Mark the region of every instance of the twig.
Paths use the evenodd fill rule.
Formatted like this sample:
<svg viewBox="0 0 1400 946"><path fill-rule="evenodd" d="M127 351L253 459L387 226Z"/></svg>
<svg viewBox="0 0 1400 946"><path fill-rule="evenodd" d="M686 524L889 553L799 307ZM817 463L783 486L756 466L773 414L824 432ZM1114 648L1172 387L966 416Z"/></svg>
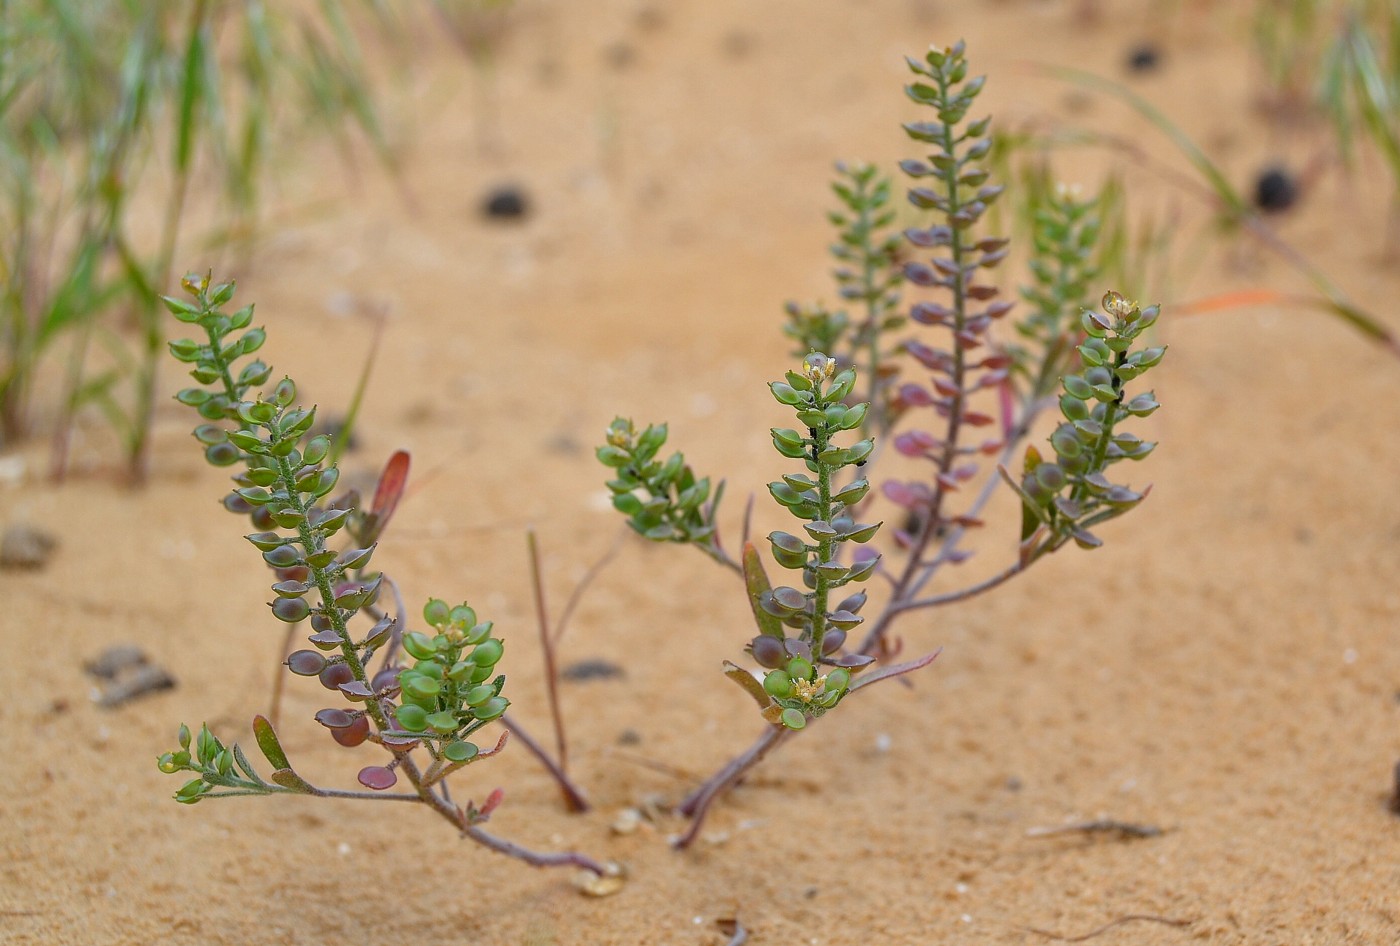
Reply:
<svg viewBox="0 0 1400 946"><path fill-rule="evenodd" d="M589 810L591 806L585 794L558 766L555 761L544 749L508 712L502 716L501 722L545 767L558 784L565 799L566 808L572 812L583 812Z"/></svg>
<svg viewBox="0 0 1400 946"><path fill-rule="evenodd" d="M891 605L892 610L899 612L944 605L967 599L992 589L1023 572L1030 566L1028 562L1017 561L1002 571L980 582L955 591L920 599L907 601Z"/></svg>
<svg viewBox="0 0 1400 946"><path fill-rule="evenodd" d="M609 871L601 864L590 857L581 853L570 851L543 853L534 851L493 835L474 825L467 825L461 829L464 835L481 844L498 852L515 858L536 867L576 866L589 871L597 876L605 876Z"/></svg>
<svg viewBox="0 0 1400 946"><path fill-rule="evenodd" d="M558 675L554 647L555 638L550 632L537 539L533 528L527 528L526 534L535 605L537 616L545 675L545 684L555 736L558 759L557 766L561 773L567 773L567 742L563 716L558 695Z"/></svg>
<svg viewBox="0 0 1400 946"><path fill-rule="evenodd" d="M1032 933L1050 939L1063 942L1083 942L1096 937L1114 928L1134 921L1151 922L1177 927L1186 927L1195 921L1191 920L1170 918L1156 915L1140 914L1130 914L1116 919L1085 934L1074 936L1067 936L1035 927L1019 927L1022 931Z"/></svg>
<svg viewBox="0 0 1400 946"><path fill-rule="evenodd" d="M618 553L629 530L624 527L617 532L613 542L605 553L590 566L574 588L564 606L554 628L553 642L557 646L562 639L572 617L587 590L606 566L611 563Z"/></svg>
<svg viewBox="0 0 1400 946"><path fill-rule="evenodd" d="M1037 838L1073 833L1093 834L1098 833L1111 833L1125 839L1151 838L1160 836L1164 833L1163 829L1155 825L1126 822L1110 819L1098 819L1059 826L1032 827L1026 831L1026 836Z"/></svg>

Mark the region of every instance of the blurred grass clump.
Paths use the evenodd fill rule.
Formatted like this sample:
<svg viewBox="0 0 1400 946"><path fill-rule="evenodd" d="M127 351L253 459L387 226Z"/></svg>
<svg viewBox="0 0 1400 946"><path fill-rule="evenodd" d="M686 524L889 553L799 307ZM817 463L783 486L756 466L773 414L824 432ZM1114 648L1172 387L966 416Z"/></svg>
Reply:
<svg viewBox="0 0 1400 946"><path fill-rule="evenodd" d="M143 478L163 339L157 289L171 282L177 243L189 236L196 202L205 240L245 250L257 233L259 196L272 157L290 144L316 135L344 143L363 135L386 164L393 165L359 35L400 35L392 11L379 0L265 3L261 0L0 0L0 391L0 442L11 443L34 430L36 380L63 353L54 428L54 473L63 475L73 415L87 405L99 407L120 441L133 478Z"/></svg>

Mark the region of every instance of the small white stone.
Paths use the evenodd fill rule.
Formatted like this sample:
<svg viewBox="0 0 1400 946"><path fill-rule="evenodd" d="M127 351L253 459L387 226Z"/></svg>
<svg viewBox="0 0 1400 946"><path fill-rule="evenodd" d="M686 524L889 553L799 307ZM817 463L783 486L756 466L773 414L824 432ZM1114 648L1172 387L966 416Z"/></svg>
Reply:
<svg viewBox="0 0 1400 946"><path fill-rule="evenodd" d="M1353 648L1347 648L1343 653L1343 662L1348 665L1355 664L1359 656L1357 651Z"/></svg>
<svg viewBox="0 0 1400 946"><path fill-rule="evenodd" d="M352 849L349 843L343 841L338 844L338 853L342 856L350 856Z"/></svg>

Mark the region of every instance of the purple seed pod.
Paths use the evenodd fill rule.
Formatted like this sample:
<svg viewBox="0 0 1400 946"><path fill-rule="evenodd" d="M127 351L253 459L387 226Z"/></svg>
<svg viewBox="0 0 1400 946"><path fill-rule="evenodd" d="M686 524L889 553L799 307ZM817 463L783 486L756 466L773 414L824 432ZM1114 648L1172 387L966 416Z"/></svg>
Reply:
<svg viewBox="0 0 1400 946"><path fill-rule="evenodd" d="M324 687L330 690L338 690L340 685L352 681L354 676L350 668L344 663L334 663L326 665L319 675L319 680Z"/></svg>
<svg viewBox="0 0 1400 946"><path fill-rule="evenodd" d="M810 662L812 658L812 650L809 642L794 638L789 638L783 642L785 654L787 658L799 658L805 661Z"/></svg>
<svg viewBox="0 0 1400 946"><path fill-rule="evenodd" d="M781 666L785 662L787 655L784 648L784 642L779 638L767 635L759 635L753 639L750 645L750 649L754 659L759 665L767 669L775 669Z"/></svg>
<svg viewBox="0 0 1400 946"><path fill-rule="evenodd" d="M334 708L327 708L319 711L315 714L316 721L327 728L335 730L344 729L350 726L358 719L362 717L342 709Z"/></svg>
<svg viewBox="0 0 1400 946"><path fill-rule="evenodd" d="M321 674L330 669L325 658L321 654L311 650L299 650L289 655L286 661L286 666L295 674L303 676L309 676ZM349 674L349 667L344 668Z"/></svg>
<svg viewBox="0 0 1400 946"><path fill-rule="evenodd" d="M822 642L822 656L828 656L840 650L844 644L847 636L846 631L838 629L825 632Z"/></svg>

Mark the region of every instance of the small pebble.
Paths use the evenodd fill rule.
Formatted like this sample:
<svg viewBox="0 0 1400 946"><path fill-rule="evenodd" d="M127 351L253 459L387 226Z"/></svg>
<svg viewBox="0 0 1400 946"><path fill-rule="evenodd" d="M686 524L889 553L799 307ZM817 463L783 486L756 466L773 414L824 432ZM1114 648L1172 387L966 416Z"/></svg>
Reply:
<svg viewBox="0 0 1400 946"><path fill-rule="evenodd" d="M1280 212L1289 208L1298 200L1299 194L1298 185L1294 176L1282 167L1273 167L1261 172L1256 181L1254 202L1256 207L1267 213Z"/></svg>
<svg viewBox="0 0 1400 946"><path fill-rule="evenodd" d="M620 835L629 835L635 833L641 825L643 820L642 812L635 808L625 808L620 811L610 826L613 833Z"/></svg>
<svg viewBox="0 0 1400 946"><path fill-rule="evenodd" d="M560 670L560 678L575 682L582 681L618 678L625 676L625 670L619 665L600 658L589 658L572 663Z"/></svg>
<svg viewBox="0 0 1400 946"><path fill-rule="evenodd" d="M23 525L16 525L8 527L0 539L0 569L24 569L33 570L41 568L45 565L58 545L57 539L49 533Z"/></svg>
<svg viewBox="0 0 1400 946"><path fill-rule="evenodd" d="M605 865L605 872L601 877L588 870L581 870L575 875L574 884L585 895L595 897L607 897L621 890L625 883L625 872L619 863L610 862Z"/></svg>
<svg viewBox="0 0 1400 946"><path fill-rule="evenodd" d="M1131 48L1127 60L1127 65L1129 70L1136 73L1145 73L1155 71L1160 63L1160 55L1156 47L1149 43L1143 43Z"/></svg>
<svg viewBox="0 0 1400 946"><path fill-rule="evenodd" d="M132 645L116 645L106 650L95 659L84 664L84 668L89 674L106 683L92 695L94 702L105 708L115 708L141 696L173 688L176 684L174 677L164 668L149 661L144 652Z"/></svg>
<svg viewBox="0 0 1400 946"><path fill-rule="evenodd" d="M527 200L522 190L513 186L502 186L491 191L482 202L481 209L482 214L489 218L501 220L520 220L527 216L529 209Z"/></svg>

